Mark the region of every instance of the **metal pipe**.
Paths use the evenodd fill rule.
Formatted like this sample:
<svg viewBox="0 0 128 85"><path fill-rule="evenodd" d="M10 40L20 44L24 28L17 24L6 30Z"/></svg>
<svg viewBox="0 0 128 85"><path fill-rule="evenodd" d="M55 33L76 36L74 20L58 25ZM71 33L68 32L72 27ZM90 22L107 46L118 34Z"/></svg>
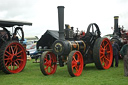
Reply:
<svg viewBox="0 0 128 85"><path fill-rule="evenodd" d="M119 16L114 16L114 33L112 34L117 35L119 34L118 24L118 20Z"/></svg>
<svg viewBox="0 0 128 85"><path fill-rule="evenodd" d="M58 9L58 17L59 29L59 39L61 40L65 40L64 33L64 6L59 6L57 7Z"/></svg>

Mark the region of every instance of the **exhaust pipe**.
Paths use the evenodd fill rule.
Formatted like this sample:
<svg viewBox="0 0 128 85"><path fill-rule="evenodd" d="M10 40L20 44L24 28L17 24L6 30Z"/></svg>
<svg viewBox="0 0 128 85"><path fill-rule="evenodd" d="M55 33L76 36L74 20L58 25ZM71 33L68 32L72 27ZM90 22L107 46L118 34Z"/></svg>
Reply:
<svg viewBox="0 0 128 85"><path fill-rule="evenodd" d="M118 22L118 20L119 16L114 16L114 33L113 34L115 35L119 35Z"/></svg>
<svg viewBox="0 0 128 85"><path fill-rule="evenodd" d="M57 7L58 9L58 17L59 29L59 39L61 40L65 40L64 33L64 6L59 6Z"/></svg>

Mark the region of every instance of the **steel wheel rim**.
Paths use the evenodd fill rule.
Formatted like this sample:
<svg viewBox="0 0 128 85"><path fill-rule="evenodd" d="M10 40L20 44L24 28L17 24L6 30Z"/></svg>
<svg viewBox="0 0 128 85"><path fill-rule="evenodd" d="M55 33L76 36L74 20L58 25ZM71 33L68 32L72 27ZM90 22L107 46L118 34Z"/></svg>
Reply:
<svg viewBox="0 0 128 85"><path fill-rule="evenodd" d="M54 74L56 70L57 66L56 62L57 64L57 62L55 54L51 53L53 52L48 52L44 57L43 63L44 61L44 66L43 66L45 71L47 75Z"/></svg>
<svg viewBox="0 0 128 85"><path fill-rule="evenodd" d="M83 68L83 58L80 52L78 52L78 51L74 53L72 57L72 71L75 76L77 76L81 75Z"/></svg>
<svg viewBox="0 0 128 85"><path fill-rule="evenodd" d="M113 56L113 52L112 47L110 41L106 38L101 42L100 49L100 58L101 64L104 69L106 69L110 68L112 62Z"/></svg>
<svg viewBox="0 0 128 85"><path fill-rule="evenodd" d="M4 55L4 63L7 70L12 73L18 73L19 72L23 70L21 69L24 69L26 62L26 54L25 50L21 44L16 42L9 44L5 50Z"/></svg>

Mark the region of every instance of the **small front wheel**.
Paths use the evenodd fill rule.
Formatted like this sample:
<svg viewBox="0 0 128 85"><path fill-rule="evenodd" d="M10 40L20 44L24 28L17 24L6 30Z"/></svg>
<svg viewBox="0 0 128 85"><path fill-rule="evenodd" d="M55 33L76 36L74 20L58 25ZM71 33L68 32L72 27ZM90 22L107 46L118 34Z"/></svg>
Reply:
<svg viewBox="0 0 128 85"><path fill-rule="evenodd" d="M43 52L43 53L40 60L40 66L41 72L45 75L50 75L55 73L56 72L57 64L57 60L55 54L49 51L45 51L47 52Z"/></svg>
<svg viewBox="0 0 128 85"><path fill-rule="evenodd" d="M73 77L81 75L83 68L83 63L84 65L83 61L83 57L82 54L78 51L71 51L68 58L67 65L68 70L69 74Z"/></svg>

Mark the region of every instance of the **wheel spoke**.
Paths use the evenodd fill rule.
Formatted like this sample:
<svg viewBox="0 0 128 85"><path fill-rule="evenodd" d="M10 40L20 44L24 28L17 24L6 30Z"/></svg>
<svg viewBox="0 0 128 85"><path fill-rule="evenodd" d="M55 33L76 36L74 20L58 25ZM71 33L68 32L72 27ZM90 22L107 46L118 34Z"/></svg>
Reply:
<svg viewBox="0 0 128 85"><path fill-rule="evenodd" d="M8 68L11 64L13 62L10 62L6 67Z"/></svg>
<svg viewBox="0 0 128 85"><path fill-rule="evenodd" d="M54 67L55 66L51 67L53 66L49 66L53 69Z"/></svg>
<svg viewBox="0 0 128 85"><path fill-rule="evenodd" d="M12 54L14 54L14 51L12 46L11 45Z"/></svg>
<svg viewBox="0 0 128 85"><path fill-rule="evenodd" d="M73 60L72 63L72 65L76 65L77 63L77 61Z"/></svg>
<svg viewBox="0 0 128 85"><path fill-rule="evenodd" d="M49 64L46 62L43 64L46 66Z"/></svg>
<svg viewBox="0 0 128 85"><path fill-rule="evenodd" d="M76 74L78 72L78 68L76 66L75 68L76 70Z"/></svg>
<svg viewBox="0 0 128 85"><path fill-rule="evenodd" d="M45 71L46 69L48 73L48 67L50 66L46 66Z"/></svg>
<svg viewBox="0 0 128 85"><path fill-rule="evenodd" d="M77 65L72 65L72 69L73 68Z"/></svg>
<svg viewBox="0 0 128 85"><path fill-rule="evenodd" d="M80 55L76 55L78 56L76 63L80 61Z"/></svg>
<svg viewBox="0 0 128 85"><path fill-rule="evenodd" d="M54 68L55 67L50 66L50 70L51 72Z"/></svg>
<svg viewBox="0 0 128 85"><path fill-rule="evenodd" d="M104 45L105 45L103 41L102 46L104 49Z"/></svg>
<svg viewBox="0 0 128 85"><path fill-rule="evenodd" d="M18 58L22 56L23 55L19 55L17 56Z"/></svg>
<svg viewBox="0 0 128 85"><path fill-rule="evenodd" d="M17 54L17 49L18 51L17 46L18 45L15 45L14 50L15 53L13 54Z"/></svg>
<svg viewBox="0 0 128 85"><path fill-rule="evenodd" d="M9 62L8 60L5 64L6 67Z"/></svg>
<svg viewBox="0 0 128 85"><path fill-rule="evenodd" d="M17 53L17 55L23 52L22 49L21 51Z"/></svg>
<svg viewBox="0 0 128 85"><path fill-rule="evenodd" d="M76 66L77 64L77 62L76 61L72 61L72 68Z"/></svg>
<svg viewBox="0 0 128 85"><path fill-rule="evenodd" d="M108 58L104 57L106 61L107 59L108 63L110 60Z"/></svg>
<svg viewBox="0 0 128 85"><path fill-rule="evenodd" d="M19 67L19 66L15 61L14 63L17 67L18 69Z"/></svg>
<svg viewBox="0 0 128 85"><path fill-rule="evenodd" d="M4 52L8 53L6 54L13 55L7 51Z"/></svg>
<svg viewBox="0 0 128 85"><path fill-rule="evenodd" d="M73 60L76 62L77 61L75 57L76 56L73 56Z"/></svg>
<svg viewBox="0 0 128 85"><path fill-rule="evenodd" d="M99 57L101 58L101 59L105 56L103 55Z"/></svg>
<svg viewBox="0 0 128 85"><path fill-rule="evenodd" d="M100 52L100 54L104 54L104 52Z"/></svg>
<svg viewBox="0 0 128 85"><path fill-rule="evenodd" d="M105 48L110 44L108 43L103 47Z"/></svg>
<svg viewBox="0 0 128 85"><path fill-rule="evenodd" d="M10 60L10 58L5 58L7 59L3 59L6 60Z"/></svg>
<svg viewBox="0 0 128 85"><path fill-rule="evenodd" d="M5 54L3 55L9 58L10 56Z"/></svg>
<svg viewBox="0 0 128 85"><path fill-rule="evenodd" d="M44 58L45 61L48 62L47 58Z"/></svg>
<svg viewBox="0 0 128 85"><path fill-rule="evenodd" d="M100 46L100 49L103 50L104 50L103 46Z"/></svg>
<svg viewBox="0 0 128 85"><path fill-rule="evenodd" d="M15 60L23 61L23 59L17 59Z"/></svg>
<svg viewBox="0 0 128 85"><path fill-rule="evenodd" d="M19 61L16 60L17 65L19 66L20 65Z"/></svg>

